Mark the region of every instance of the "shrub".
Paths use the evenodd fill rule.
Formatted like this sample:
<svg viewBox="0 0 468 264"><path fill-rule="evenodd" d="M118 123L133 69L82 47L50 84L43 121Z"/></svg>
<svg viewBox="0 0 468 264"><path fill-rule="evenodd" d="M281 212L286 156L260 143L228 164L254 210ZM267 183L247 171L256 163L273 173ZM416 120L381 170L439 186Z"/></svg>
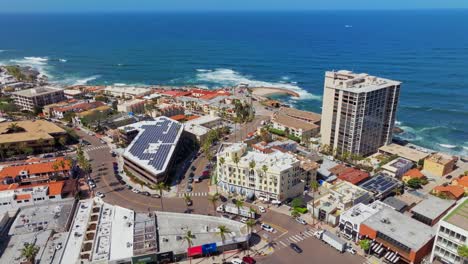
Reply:
<svg viewBox="0 0 468 264"><path fill-rule="evenodd" d="M306 208L297 207L293 209L293 210L298 212L302 214L304 214L308 212L308 209Z"/></svg>

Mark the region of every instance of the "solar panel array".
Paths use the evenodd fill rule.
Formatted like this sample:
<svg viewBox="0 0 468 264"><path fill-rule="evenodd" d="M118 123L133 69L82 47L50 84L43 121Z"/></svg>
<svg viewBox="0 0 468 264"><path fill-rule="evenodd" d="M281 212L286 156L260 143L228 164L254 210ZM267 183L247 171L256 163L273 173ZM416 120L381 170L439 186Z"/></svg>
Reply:
<svg viewBox="0 0 468 264"><path fill-rule="evenodd" d="M367 181L360 185L363 188L370 191L376 191L380 193L383 193L390 189L394 190L394 188L398 187L399 183L392 178L383 174L378 174L371 178Z"/></svg>
<svg viewBox="0 0 468 264"><path fill-rule="evenodd" d="M165 119L159 119L155 125L142 125L140 130L142 130L129 150L131 154L141 160L149 161L149 165L153 167L157 170L162 170L164 164L167 159L173 144L176 143L177 136L181 128L181 124Z"/></svg>

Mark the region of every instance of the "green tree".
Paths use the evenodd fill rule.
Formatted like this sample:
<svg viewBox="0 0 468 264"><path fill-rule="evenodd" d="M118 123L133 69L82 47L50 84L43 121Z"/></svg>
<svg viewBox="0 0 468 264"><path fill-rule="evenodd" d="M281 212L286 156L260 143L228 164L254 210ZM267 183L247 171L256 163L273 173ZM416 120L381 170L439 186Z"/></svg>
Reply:
<svg viewBox="0 0 468 264"><path fill-rule="evenodd" d="M253 160L249 162L249 167L251 170L252 172L254 170L256 166L256 162Z"/></svg>
<svg viewBox="0 0 468 264"><path fill-rule="evenodd" d="M293 208L297 208L302 207L304 203L302 198L298 197L296 198L294 198L291 203L291 207Z"/></svg>
<svg viewBox="0 0 468 264"><path fill-rule="evenodd" d="M296 218L300 216L300 212L297 212L299 211L292 209L290 215L291 213L291 217Z"/></svg>
<svg viewBox="0 0 468 264"><path fill-rule="evenodd" d="M153 189L158 191L160 196L161 202L161 210L164 211L163 204L163 191L165 191L169 189L169 187L163 182L158 182L157 184L153 185Z"/></svg>
<svg viewBox="0 0 468 264"><path fill-rule="evenodd" d="M267 165L263 165L262 168L261 168L264 174L265 177L266 175L266 174L269 169Z"/></svg>
<svg viewBox="0 0 468 264"><path fill-rule="evenodd" d="M252 233L253 228L256 224L256 221L252 219L250 219L245 222L247 223L245 223L248 228L250 234L251 233Z"/></svg>
<svg viewBox="0 0 468 264"><path fill-rule="evenodd" d="M463 258L463 260L467 260L468 258L468 247L467 245L463 245L463 246L458 247L457 252L459 256Z"/></svg>
<svg viewBox="0 0 468 264"><path fill-rule="evenodd" d="M238 157L237 153L234 153L233 161L236 165L238 168L238 163L240 162L240 158Z"/></svg>
<svg viewBox="0 0 468 264"><path fill-rule="evenodd" d="M320 185L316 180L312 180L310 184L310 186L313 191L314 192L315 192L319 189Z"/></svg>
<svg viewBox="0 0 468 264"><path fill-rule="evenodd" d="M407 186L414 189L418 189L421 188L421 179L417 178L413 178L409 180L408 180L406 184L407 184Z"/></svg>
<svg viewBox="0 0 468 264"><path fill-rule="evenodd" d="M224 248L224 244L226 239L226 234L230 233L231 232L228 227L224 226L226 225L221 225L219 226L218 227L218 231L217 233L220 237L222 241L223 245L223 247ZM225 254L224 249L223 249L223 262L225 259Z"/></svg>
<svg viewBox="0 0 468 264"><path fill-rule="evenodd" d="M363 251L364 251L367 255L370 249L371 243L371 241L369 239L363 239L359 241L359 245Z"/></svg>
<svg viewBox="0 0 468 264"><path fill-rule="evenodd" d="M31 263L34 263L35 258L38 253L40 248L37 246L31 243L25 243L22 249L21 250L21 256Z"/></svg>
<svg viewBox="0 0 468 264"><path fill-rule="evenodd" d="M65 137L60 137L58 140L58 142L60 145L64 147L65 145L66 147L67 142L67 138Z"/></svg>
<svg viewBox="0 0 468 264"><path fill-rule="evenodd" d="M69 111L65 113L63 119L64 121L68 122L72 122L73 119L76 115L76 113L72 111Z"/></svg>
<svg viewBox="0 0 468 264"><path fill-rule="evenodd" d="M235 205L236 206L238 210L238 214L240 215L240 211L244 204L245 203L241 200L236 200Z"/></svg>

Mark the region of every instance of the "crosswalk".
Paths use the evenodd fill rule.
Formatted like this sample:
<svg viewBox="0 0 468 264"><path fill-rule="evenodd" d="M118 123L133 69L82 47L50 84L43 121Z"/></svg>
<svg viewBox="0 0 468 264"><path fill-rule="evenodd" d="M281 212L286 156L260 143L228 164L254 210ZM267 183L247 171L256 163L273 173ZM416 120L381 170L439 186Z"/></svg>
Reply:
<svg viewBox="0 0 468 264"><path fill-rule="evenodd" d="M189 192L191 193L186 192L188 193L178 193L178 197L184 197L185 194L186 194L191 197L195 197L208 196L208 193L206 192Z"/></svg>
<svg viewBox="0 0 468 264"><path fill-rule="evenodd" d="M85 151L90 152L88 151L92 151L108 148L108 146L106 145L101 145L99 146L89 146L84 148Z"/></svg>
<svg viewBox="0 0 468 264"><path fill-rule="evenodd" d="M276 242L275 248L281 248L288 247L290 243L298 243L309 238L313 237L315 230L310 230L306 231L301 233L303 234L295 234L277 241Z"/></svg>

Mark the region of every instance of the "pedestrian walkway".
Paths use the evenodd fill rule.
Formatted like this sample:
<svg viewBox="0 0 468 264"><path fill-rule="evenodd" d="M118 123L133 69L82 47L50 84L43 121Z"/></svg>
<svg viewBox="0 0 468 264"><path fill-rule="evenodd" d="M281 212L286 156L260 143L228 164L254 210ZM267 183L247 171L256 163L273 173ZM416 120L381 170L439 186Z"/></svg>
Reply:
<svg viewBox="0 0 468 264"><path fill-rule="evenodd" d="M83 149L88 152L91 151L99 150L108 148L110 147L106 145L103 145L99 146L88 146Z"/></svg>
<svg viewBox="0 0 468 264"><path fill-rule="evenodd" d="M307 239L312 238L315 231L316 230L310 229L309 230L298 234L290 235L290 236L286 238L282 238L281 240L275 241L274 247L276 251L277 250L283 248L288 247L290 243L298 243Z"/></svg>
<svg viewBox="0 0 468 264"><path fill-rule="evenodd" d="M187 193L178 193L178 197L184 197L185 194L186 194L191 197L195 197L208 196L208 192L194 192L196 193L192 192L185 192Z"/></svg>

